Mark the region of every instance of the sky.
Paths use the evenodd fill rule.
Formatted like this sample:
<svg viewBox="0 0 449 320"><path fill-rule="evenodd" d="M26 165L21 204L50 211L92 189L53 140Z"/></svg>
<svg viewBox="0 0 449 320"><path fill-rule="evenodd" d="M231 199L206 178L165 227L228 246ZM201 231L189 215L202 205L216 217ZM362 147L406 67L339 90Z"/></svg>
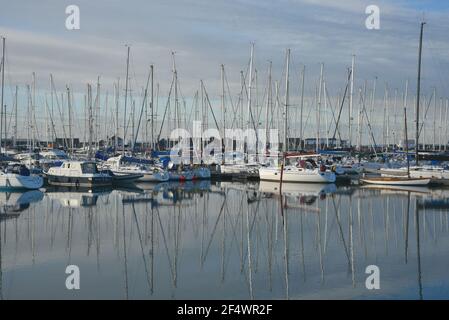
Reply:
<svg viewBox="0 0 449 320"><path fill-rule="evenodd" d="M26 85L32 82L32 71L36 74L37 105L43 108L45 95L49 90L49 74L53 74L57 89L63 93L67 84L78 95L75 104L80 109L87 83L95 84L99 76L103 94L113 92L113 84L119 77L123 83L126 69L126 45L131 45L130 84L135 96L142 91L151 64L155 65L155 79L160 85L160 109L168 92L172 75L172 52L174 52L179 81L183 96L189 101L203 80L214 105L219 103L221 92L220 65L224 64L232 95L235 101L240 90L240 71L248 68L251 42L255 44L254 64L258 72L258 93L262 102L269 60L273 62L273 79L280 81L280 96L284 90L285 49L291 48L290 89L292 108L299 104L300 69L306 65L305 87L310 106L319 80L320 63L324 63L324 76L329 94L334 101L346 85L347 70L351 64L351 57L355 54L355 93L367 82L368 92L372 91L373 81L377 77L376 108L377 119L373 116L373 125L378 131L383 114L382 108L385 86L389 88L391 97L396 87L401 96L408 78L410 100L416 92L416 84L419 26L423 18L426 22L424 40L422 85L423 95L430 95L435 86L439 97L448 97L449 51L448 23L449 4L443 1L417 0L380 1L284 0L275 1L237 0L216 1L204 0L183 1L155 0L108 1L100 0L73 0L9 1L1 0L0 35L7 38L5 103L10 106L14 86L18 85L20 90L19 107L23 114L26 107ZM380 30L368 30L365 25L366 18L365 7L374 4L380 8ZM67 30L65 7L75 4L80 8L80 30ZM307 130L314 131L314 116L310 115Z"/></svg>

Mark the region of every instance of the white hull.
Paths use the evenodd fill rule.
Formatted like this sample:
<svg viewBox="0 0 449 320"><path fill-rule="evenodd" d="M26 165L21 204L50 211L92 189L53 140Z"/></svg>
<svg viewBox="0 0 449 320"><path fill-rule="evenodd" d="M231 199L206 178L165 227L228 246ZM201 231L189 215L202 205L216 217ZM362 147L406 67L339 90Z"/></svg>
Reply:
<svg viewBox="0 0 449 320"><path fill-rule="evenodd" d="M143 176L139 178L135 181L142 182L162 182L167 181L169 180L169 176L167 172L163 171L153 171L139 170L129 169L131 170L123 169L120 169L116 170L110 170L115 174L119 175L128 174L139 174Z"/></svg>
<svg viewBox="0 0 449 320"><path fill-rule="evenodd" d="M0 188L8 190L21 189L27 189L32 190L41 188L43 185L43 178L39 176L22 176L18 174L10 173L0 173Z"/></svg>
<svg viewBox="0 0 449 320"><path fill-rule="evenodd" d="M431 179L432 184L433 183L447 185L449 185L449 171L442 168L429 166L422 167L411 167L409 172L411 178L424 178ZM397 169L381 169L381 175L386 177L391 176L407 176L407 168L401 168Z"/></svg>
<svg viewBox="0 0 449 320"><path fill-rule="evenodd" d="M365 178L360 180L364 183L379 185L403 186L419 186L428 185L431 181L431 179L422 179L416 178L418 179L412 178L379 178Z"/></svg>
<svg viewBox="0 0 449 320"><path fill-rule="evenodd" d="M317 169L309 170L311 169L304 169L293 167L285 167L282 176L282 181L285 182L310 183L334 183L336 179L335 173L327 171L322 172ZM281 172L280 168L259 168L259 175L261 180L274 181L281 181Z"/></svg>

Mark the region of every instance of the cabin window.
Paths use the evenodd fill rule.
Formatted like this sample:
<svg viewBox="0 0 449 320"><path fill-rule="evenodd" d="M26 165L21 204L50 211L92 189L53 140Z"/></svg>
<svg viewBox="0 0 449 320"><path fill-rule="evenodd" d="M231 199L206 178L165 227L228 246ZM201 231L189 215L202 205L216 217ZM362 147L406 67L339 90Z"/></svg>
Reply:
<svg viewBox="0 0 449 320"><path fill-rule="evenodd" d="M87 174L92 174L97 173L97 168L95 163L85 163L81 165L82 169L82 173Z"/></svg>

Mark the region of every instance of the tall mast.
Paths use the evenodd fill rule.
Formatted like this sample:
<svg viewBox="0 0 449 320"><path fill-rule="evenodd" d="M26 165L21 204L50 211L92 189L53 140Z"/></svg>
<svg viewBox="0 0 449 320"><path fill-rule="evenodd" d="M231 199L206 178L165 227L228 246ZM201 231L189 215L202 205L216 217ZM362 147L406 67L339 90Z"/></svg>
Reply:
<svg viewBox="0 0 449 320"><path fill-rule="evenodd" d="M287 135L288 125L288 117L289 97L289 77L290 57L290 49L287 49L286 56L286 63L285 88L285 109L284 130L284 152L288 151L288 139Z"/></svg>
<svg viewBox="0 0 449 320"><path fill-rule="evenodd" d="M323 80L323 72L324 64L322 63L321 62L320 71L319 89L318 96L318 100L317 119L317 128L316 147L316 153L318 153L320 148L320 129L321 123L320 125L321 107L322 88Z"/></svg>
<svg viewBox="0 0 449 320"><path fill-rule="evenodd" d="M268 75L267 96L266 115L265 116L265 133L266 137L265 142L265 151L266 155L268 155L269 145L269 112L272 108L272 63L270 60L269 65Z"/></svg>
<svg viewBox="0 0 449 320"><path fill-rule="evenodd" d="M151 148L154 149L154 66L152 65L150 66L151 74L151 100L150 104L151 114Z"/></svg>
<svg viewBox="0 0 449 320"><path fill-rule="evenodd" d="M405 85L404 99L403 104L403 108L406 108L407 107L408 91L408 80L407 78ZM404 143L408 143L408 141L407 141ZM405 137L405 132L404 135Z"/></svg>
<svg viewBox="0 0 449 320"><path fill-rule="evenodd" d="M119 126L119 106L120 88L119 90L120 84L120 79L118 79L117 82L115 89L116 89L115 94L115 102L116 106L115 115L115 123L116 127L115 130L114 149L116 153L117 151L118 144Z"/></svg>
<svg viewBox="0 0 449 320"><path fill-rule="evenodd" d="M67 95L68 113L68 120L69 138L69 144L68 148L70 154L71 153L73 152L73 147L72 128L71 109L71 105L70 90L68 86L67 87Z"/></svg>
<svg viewBox="0 0 449 320"><path fill-rule="evenodd" d="M353 103L354 83L354 71L355 59L355 55L352 55L351 70L351 82L350 86L349 105L349 146L351 149L352 145L352 128L351 123L352 125L353 109Z"/></svg>
<svg viewBox="0 0 449 320"><path fill-rule="evenodd" d="M88 110L88 124L89 128L88 143L88 158L91 159L92 157L92 146L93 126L93 119L92 102L92 91L91 86L89 83L87 86L88 94L87 92Z"/></svg>
<svg viewBox="0 0 449 320"><path fill-rule="evenodd" d="M419 161L418 157L419 137L419 116L420 96L420 92L421 70L421 66L422 50L423 30L425 23L426 22L421 22L420 37L419 47L418 66L417 90L416 105L416 131L415 152L415 162L418 167Z"/></svg>
<svg viewBox="0 0 449 320"><path fill-rule="evenodd" d="M225 143L226 135L225 137L226 125L226 118L225 99L225 89L224 70L224 66L225 65L221 64L221 75L222 89L221 106L222 110L223 124L222 153L222 164L225 164Z"/></svg>
<svg viewBox="0 0 449 320"><path fill-rule="evenodd" d="M305 65L303 65L303 68L301 74L301 93L300 112L300 148L302 148L301 146L301 142L303 139L303 115L304 97L304 89L305 71Z"/></svg>
<svg viewBox="0 0 449 320"><path fill-rule="evenodd" d="M18 118L17 114L18 106L18 87L16 84L15 90L15 94L14 113L14 128L13 147L16 148L17 144L17 122Z"/></svg>
<svg viewBox="0 0 449 320"><path fill-rule="evenodd" d="M4 93L4 79L5 59L5 37L2 37L2 51L1 70L2 74L1 79L1 101L0 110L1 108L0 115L0 155L1 153L2 144L3 124L3 113Z"/></svg>
<svg viewBox="0 0 449 320"><path fill-rule="evenodd" d="M254 43L251 44L250 61L249 71L248 84L248 94L247 115L247 128L249 131L250 127L251 117L250 118L251 107L252 87L252 81L253 73L252 75L253 69ZM245 157L246 161L244 162L248 162L248 153L247 155L248 147L248 140L246 143L246 148Z"/></svg>
<svg viewBox="0 0 449 320"><path fill-rule="evenodd" d="M128 86L129 64L130 46L127 45L127 61L126 72L125 89L125 93L124 112L124 118L123 137L123 154L125 153L126 133L126 118L127 106Z"/></svg>
<svg viewBox="0 0 449 320"><path fill-rule="evenodd" d="M437 132L437 121L436 117L437 113L437 89L435 86L433 89L433 143L432 150L434 151L436 150ZM424 103L426 100L424 96L424 98Z"/></svg>
<svg viewBox="0 0 449 320"><path fill-rule="evenodd" d="M327 82L323 81L323 87L324 103L324 107L325 113L324 111L325 123L326 142L326 148L329 148L329 140L328 121L328 115L327 117L328 111L327 105L326 90L326 83Z"/></svg>

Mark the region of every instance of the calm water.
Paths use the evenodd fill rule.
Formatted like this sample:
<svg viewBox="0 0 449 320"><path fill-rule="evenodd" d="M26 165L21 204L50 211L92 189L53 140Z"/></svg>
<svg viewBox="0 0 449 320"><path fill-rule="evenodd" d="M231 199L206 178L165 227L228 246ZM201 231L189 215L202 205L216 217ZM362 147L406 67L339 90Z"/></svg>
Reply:
<svg viewBox="0 0 449 320"><path fill-rule="evenodd" d="M112 299L362 299L449 299L449 255L448 190L428 189L396 190L310 185L286 185L281 196L275 183L248 184L203 182L199 183L148 185L136 189L83 192L63 190L32 191L24 193L0 193L1 213L1 278L0 291L3 299L29 298L48 299L58 298L67 299L91 298ZM72 263L80 268L80 290L67 290L65 268ZM373 264L380 268L380 290L367 290L365 268Z"/></svg>

